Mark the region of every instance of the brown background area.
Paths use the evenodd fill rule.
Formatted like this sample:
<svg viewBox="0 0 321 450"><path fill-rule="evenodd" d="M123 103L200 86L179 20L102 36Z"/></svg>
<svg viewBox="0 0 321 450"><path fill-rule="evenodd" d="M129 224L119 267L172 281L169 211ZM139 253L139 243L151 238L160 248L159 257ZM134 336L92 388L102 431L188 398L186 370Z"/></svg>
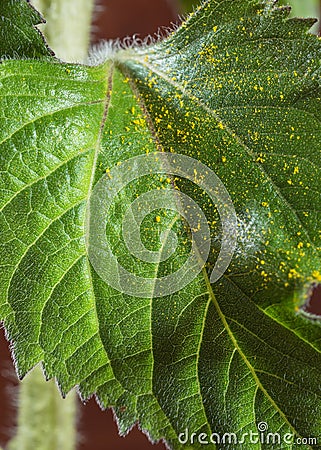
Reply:
<svg viewBox="0 0 321 450"><path fill-rule="evenodd" d="M177 22L177 12L174 0L100 0L95 13L92 41L97 42L101 39L107 39L122 38L129 35L137 34L141 37L155 33L160 26L169 26L171 22ZM118 437L117 427L113 419L111 411L102 412L93 399L86 405L80 404L79 432L82 439L77 450L133 450L138 449L143 450L148 449L161 450L166 448L162 443L153 446L143 434L135 427L126 438ZM18 382L3 332L0 333L0 445L5 445L14 431L16 417L15 400Z"/></svg>

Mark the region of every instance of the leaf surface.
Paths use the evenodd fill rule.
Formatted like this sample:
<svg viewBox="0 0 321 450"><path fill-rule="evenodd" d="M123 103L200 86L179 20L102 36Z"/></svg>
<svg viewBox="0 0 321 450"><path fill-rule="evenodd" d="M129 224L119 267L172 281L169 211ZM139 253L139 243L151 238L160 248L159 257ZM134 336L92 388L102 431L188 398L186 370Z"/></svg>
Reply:
<svg viewBox="0 0 321 450"><path fill-rule="evenodd" d="M206 1L172 36L151 46L119 51L98 67L61 64L56 61L6 60L0 65L1 109L0 251L1 257L0 309L21 377L41 360L48 379L56 376L63 395L77 384L84 400L95 393L102 407L114 407L122 434L137 422L155 441L163 437L172 449L204 447L198 440L217 434L207 448L260 449L276 448L268 442L249 442L250 433L256 433L258 423L265 422L269 431L282 435L277 448L298 449L298 438L320 438L321 400L319 377L321 367L319 322L306 319L301 308L311 286L320 281L320 213L321 199L318 175L320 167L320 42L307 32L314 21L288 18L289 10L249 0ZM116 196L105 231L113 251L124 266L146 278L162 277L179 268L186 259L190 245L187 223L173 210L155 211L142 222L142 243L151 250L160 252L160 260L149 264L130 254L122 238L122 219L129 206L144 192L154 189L174 191L173 186L192 197L204 211L211 228L212 250L207 266L188 286L166 297L137 298L117 291L100 278L89 261L85 243L86 208L98 180L129 158L161 151L186 155L204 163L220 177L234 202L238 220L237 247L228 270L217 283L210 284L210 275L218 255L222 231L218 211L195 183L159 174L132 181ZM164 262L159 238L170 229L178 236L177 252ZM188 430L189 440L186 446L179 442L178 436ZM236 433L240 442L229 441L223 433ZM290 444L282 438L289 433L295 435ZM312 448L307 440L300 448Z"/></svg>

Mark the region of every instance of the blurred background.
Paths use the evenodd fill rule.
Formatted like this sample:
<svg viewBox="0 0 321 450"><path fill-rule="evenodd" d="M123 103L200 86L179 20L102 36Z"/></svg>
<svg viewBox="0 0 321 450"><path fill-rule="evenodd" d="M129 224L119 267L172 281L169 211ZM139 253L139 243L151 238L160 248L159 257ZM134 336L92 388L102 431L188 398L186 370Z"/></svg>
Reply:
<svg viewBox="0 0 321 450"><path fill-rule="evenodd" d="M96 43L103 39L123 38L129 35L137 34L142 38L157 31L159 27L167 27L179 21L179 15L186 13L200 1L185 0L100 0L95 9L92 31L92 43ZM144 449L164 450L165 446L161 443L155 446L149 443L148 438L135 427L125 439L118 436L117 427L113 419L111 411L103 413L92 398L86 406L79 403L79 417L78 424L80 439L78 450L146 450ZM8 348L8 344L5 340L3 331L0 335L0 396L1 400L0 417L0 445L5 445L13 434L16 421L16 402L18 382ZM321 0L290 0L281 4L290 4L293 8L292 15L304 17L319 17L321 9ZM317 23L312 31L320 35L320 27Z"/></svg>

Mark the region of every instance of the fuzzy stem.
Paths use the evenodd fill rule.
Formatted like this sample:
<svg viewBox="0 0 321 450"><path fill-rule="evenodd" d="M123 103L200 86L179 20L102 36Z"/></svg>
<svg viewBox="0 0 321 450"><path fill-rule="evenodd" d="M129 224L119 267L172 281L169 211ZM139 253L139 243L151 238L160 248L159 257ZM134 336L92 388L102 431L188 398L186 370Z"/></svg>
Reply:
<svg viewBox="0 0 321 450"><path fill-rule="evenodd" d="M76 447L76 402L75 393L71 392L63 401L54 380L45 383L42 371L39 366L30 372L21 384L19 394L18 431L17 435L12 439L8 446L8 450L32 450L36 449L49 450L74 450Z"/></svg>
<svg viewBox="0 0 321 450"><path fill-rule="evenodd" d="M55 52L57 57L68 62L83 62L87 55L90 42L90 38L91 22L94 4L94 0L32 0L32 4L42 13L47 22L42 29L49 45Z"/></svg>

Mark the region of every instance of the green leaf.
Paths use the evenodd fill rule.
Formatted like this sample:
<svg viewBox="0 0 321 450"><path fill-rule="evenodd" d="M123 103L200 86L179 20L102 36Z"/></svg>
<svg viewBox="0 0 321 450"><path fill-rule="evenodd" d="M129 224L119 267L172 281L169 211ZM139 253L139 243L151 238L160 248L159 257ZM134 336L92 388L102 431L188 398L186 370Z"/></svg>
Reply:
<svg viewBox="0 0 321 450"><path fill-rule="evenodd" d="M74 450L77 439L75 422L76 412L76 395L73 391L66 399L62 399L53 380L49 382L45 382L41 368L38 366L24 379L19 388L19 410L17 416L18 425L16 434L6 446L6 450L16 450L37 448L40 449L49 449L62 448L68 450Z"/></svg>
<svg viewBox="0 0 321 450"><path fill-rule="evenodd" d="M251 0L206 1L173 35L155 45L112 52L106 45L107 63L94 67L35 61L2 61L0 73L2 123L0 131L1 159L0 249L1 259L0 310L13 350L20 378L41 360L48 379L56 376L63 395L77 384L83 399L95 394L103 407L114 407L121 433L126 433L137 420L153 441L164 438L172 449L205 447L196 438L218 432L222 439L217 446L209 442L208 449L313 448L307 439L301 446L296 438L320 438L321 396L319 379L321 330L319 320L308 320L302 308L312 284L320 282L320 221L321 199L318 176L320 168L320 40L307 33L314 20L288 19L289 10ZM229 269L216 284L209 280L218 255L223 232L218 209L203 192L195 174L194 184L183 177L172 178L170 169L129 182L115 197L106 226L108 242L121 265L144 278L162 278L181 267L190 252L190 230L179 214L168 207L148 214L141 225L142 243L151 251L158 252L158 261L147 263L130 254L123 238L123 216L138 196L153 189L173 193L178 190L194 198L208 218L213 246L207 266L190 284L166 297L151 295L138 298L116 290L100 277L88 256L84 231L96 227L96 218L85 212L102 176L112 181L127 159L158 151L189 156L205 164L221 178L234 203L238 221L237 245ZM271 433L280 433L280 443L251 442L249 434L257 432L257 423L265 423ZM177 233L177 251L165 261L161 260L171 236L169 229ZM223 433L236 433L239 443L229 443ZM188 429L187 446L178 441L183 440Z"/></svg>
<svg viewBox="0 0 321 450"><path fill-rule="evenodd" d="M2 0L0 4L0 58L28 58L47 59L52 56L52 52L46 44L40 32L35 26L44 22L39 13L35 10L24 0Z"/></svg>

